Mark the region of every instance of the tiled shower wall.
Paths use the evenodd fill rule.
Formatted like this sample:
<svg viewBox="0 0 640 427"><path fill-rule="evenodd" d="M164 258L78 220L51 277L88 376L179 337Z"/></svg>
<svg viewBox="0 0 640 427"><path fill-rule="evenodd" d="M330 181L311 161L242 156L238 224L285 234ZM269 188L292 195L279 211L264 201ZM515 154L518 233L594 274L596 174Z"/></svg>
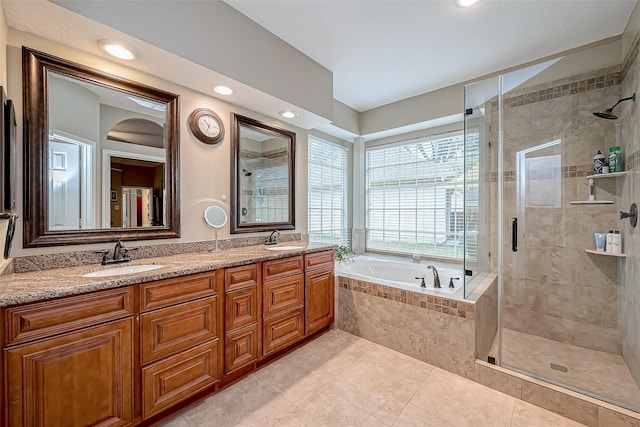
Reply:
<svg viewBox="0 0 640 427"><path fill-rule="evenodd" d="M620 297L620 318L622 349L622 355L636 383L640 385L640 229L640 225L632 228L628 220L620 222L620 227L623 239L623 249L627 256L626 260L621 262L620 269L621 280ZM633 202L640 205L640 109L637 100L634 104L627 103L620 119L622 129L620 145L626 160L625 164L627 172L624 178L619 179L618 186L621 196L620 210L627 211ZM626 97L637 91L640 96L639 86L640 80L640 61L638 55L639 46L636 40L626 57L622 86L622 95Z"/></svg>
<svg viewBox="0 0 640 427"><path fill-rule="evenodd" d="M569 205L570 201L588 199L588 180L584 177L591 173L593 157L598 150L606 151L618 141L619 129L609 121L597 118L592 113L613 105L620 97L621 69L617 66L534 87L516 89L503 97L504 171L504 214L502 218L505 234L503 244L504 263L503 290L503 327L571 344L621 354L620 331L618 327L618 262L616 258L585 253L585 249L594 249L593 233L620 227L616 214L619 205L615 179L596 180L596 198L614 200L614 205ZM516 159L520 151L560 139L557 145L531 153L527 157L561 155L558 207L527 207L526 198L518 200ZM490 115L492 211L497 213L498 105L493 101ZM520 229L525 237L520 239L517 252L511 252L511 217L518 217ZM497 235L492 241L492 253L497 253ZM498 218L493 214L491 228L496 231ZM517 211L519 202L525 215Z"/></svg>

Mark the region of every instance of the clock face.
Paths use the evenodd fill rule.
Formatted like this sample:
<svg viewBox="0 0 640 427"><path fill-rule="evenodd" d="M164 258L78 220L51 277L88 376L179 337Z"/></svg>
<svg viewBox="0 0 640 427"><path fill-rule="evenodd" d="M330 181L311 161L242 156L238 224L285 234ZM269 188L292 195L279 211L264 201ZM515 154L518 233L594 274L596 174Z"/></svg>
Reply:
<svg viewBox="0 0 640 427"><path fill-rule="evenodd" d="M222 141L224 137L224 127L219 117L211 109L201 108L193 111L189 117L189 126L194 136L203 143L210 144L216 144Z"/></svg>
<svg viewBox="0 0 640 427"><path fill-rule="evenodd" d="M205 136L210 137L215 137L219 135L220 131L220 126L217 120L213 117L209 115L204 115L199 118L198 122L198 126L200 130Z"/></svg>

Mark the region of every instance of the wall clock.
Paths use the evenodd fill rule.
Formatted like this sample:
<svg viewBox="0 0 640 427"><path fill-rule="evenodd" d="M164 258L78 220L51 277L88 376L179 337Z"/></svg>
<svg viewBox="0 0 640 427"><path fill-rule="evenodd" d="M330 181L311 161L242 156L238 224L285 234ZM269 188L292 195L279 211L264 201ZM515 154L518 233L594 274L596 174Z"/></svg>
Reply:
<svg viewBox="0 0 640 427"><path fill-rule="evenodd" d="M188 121L189 127L193 135L202 142L208 144L216 144L222 141L224 137L224 127L222 122L218 115L211 110L206 108L200 108L193 111L189 116Z"/></svg>

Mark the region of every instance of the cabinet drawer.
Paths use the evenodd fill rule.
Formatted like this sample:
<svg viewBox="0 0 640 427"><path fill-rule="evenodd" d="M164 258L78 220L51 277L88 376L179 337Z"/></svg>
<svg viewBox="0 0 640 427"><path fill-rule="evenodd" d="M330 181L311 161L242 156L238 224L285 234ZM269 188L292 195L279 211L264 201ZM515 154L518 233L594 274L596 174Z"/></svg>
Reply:
<svg viewBox="0 0 640 427"><path fill-rule="evenodd" d="M329 250L331 251L326 251L315 253L305 255L305 267L306 271L321 269L334 269L334 250Z"/></svg>
<svg viewBox="0 0 640 427"><path fill-rule="evenodd" d="M19 306L6 309L5 332L6 341L3 345L14 345L54 335L79 329L132 315L133 311L133 287L128 287L109 290Z"/></svg>
<svg viewBox="0 0 640 427"><path fill-rule="evenodd" d="M298 275L274 281L263 283L263 318L269 318L281 313L304 306L304 275Z"/></svg>
<svg viewBox="0 0 640 427"><path fill-rule="evenodd" d="M256 264L249 265L225 269L225 291L231 291L257 285L258 283L258 269Z"/></svg>
<svg viewBox="0 0 640 427"><path fill-rule="evenodd" d="M218 339L204 344L170 357L142 369L143 387L142 391L143 407L143 418L147 418L213 385L218 379Z"/></svg>
<svg viewBox="0 0 640 427"><path fill-rule="evenodd" d="M216 294L215 274L210 272L145 283L140 285L140 296L141 312L145 312L154 309L166 307L180 303Z"/></svg>
<svg viewBox="0 0 640 427"><path fill-rule="evenodd" d="M284 277L303 273L303 256L298 256L296 257L292 257L268 261L263 262L263 282L278 279Z"/></svg>
<svg viewBox="0 0 640 427"><path fill-rule="evenodd" d="M238 369L256 361L258 354L258 324L228 334L225 338L225 373L229 374Z"/></svg>
<svg viewBox="0 0 640 427"><path fill-rule="evenodd" d="M248 325L258 321L258 298L257 285L251 288L225 294L225 331L228 332Z"/></svg>
<svg viewBox="0 0 640 427"><path fill-rule="evenodd" d="M304 336L304 308L299 309L271 319L265 320L263 326L263 357L285 347L299 340Z"/></svg>
<svg viewBox="0 0 640 427"><path fill-rule="evenodd" d="M142 364L149 363L167 355L174 354L206 341L217 337L217 316L216 312L217 302L217 297L211 297L204 299L182 304L141 315L141 342Z"/></svg>

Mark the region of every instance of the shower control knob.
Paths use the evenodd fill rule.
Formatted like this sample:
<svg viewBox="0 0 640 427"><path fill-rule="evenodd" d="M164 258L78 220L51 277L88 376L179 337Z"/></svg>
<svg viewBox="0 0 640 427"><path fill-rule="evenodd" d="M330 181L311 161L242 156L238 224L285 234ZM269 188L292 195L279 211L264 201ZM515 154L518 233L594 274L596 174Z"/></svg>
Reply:
<svg viewBox="0 0 640 427"><path fill-rule="evenodd" d="M630 208L629 212L626 212L620 211L620 219L624 219L629 218L631 226L636 228L638 217L637 207L635 203L633 203L630 207Z"/></svg>

